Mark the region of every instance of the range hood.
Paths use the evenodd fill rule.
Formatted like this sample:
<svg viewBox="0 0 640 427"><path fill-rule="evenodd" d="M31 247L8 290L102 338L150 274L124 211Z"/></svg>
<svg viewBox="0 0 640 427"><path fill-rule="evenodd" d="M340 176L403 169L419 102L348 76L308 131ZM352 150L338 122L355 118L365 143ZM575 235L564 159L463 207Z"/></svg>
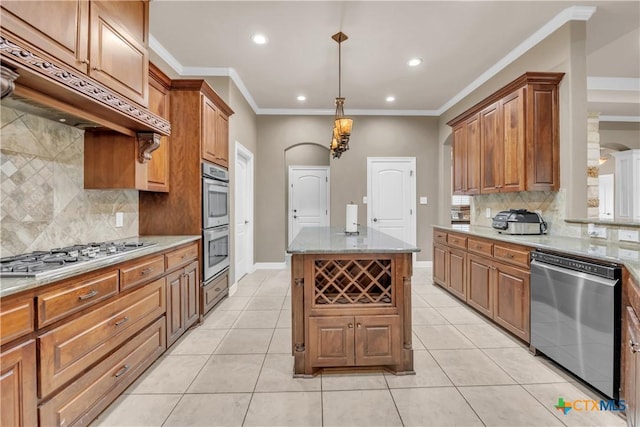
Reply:
<svg viewBox="0 0 640 427"><path fill-rule="evenodd" d="M89 77L58 63L54 63L29 47L7 39L3 34L0 38L0 46L2 105L63 123L86 130L107 128L130 136L153 135L156 140L162 135L169 135L171 129L168 121L95 81Z"/></svg>

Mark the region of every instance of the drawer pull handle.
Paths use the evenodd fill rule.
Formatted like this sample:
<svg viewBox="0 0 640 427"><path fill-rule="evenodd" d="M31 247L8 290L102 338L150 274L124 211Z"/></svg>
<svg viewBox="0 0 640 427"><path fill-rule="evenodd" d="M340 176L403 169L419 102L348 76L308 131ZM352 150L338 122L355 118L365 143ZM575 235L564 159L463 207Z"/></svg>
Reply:
<svg viewBox="0 0 640 427"><path fill-rule="evenodd" d="M184 260L187 258L188 254L186 254L186 253L182 255L181 259Z"/></svg>
<svg viewBox="0 0 640 427"><path fill-rule="evenodd" d="M140 272L141 277L142 276L146 275L152 272L154 270L151 268L146 268L144 269Z"/></svg>
<svg viewBox="0 0 640 427"><path fill-rule="evenodd" d="M115 323L115 327L120 326L128 321L129 319L128 317L124 317L124 318L116 322Z"/></svg>
<svg viewBox="0 0 640 427"><path fill-rule="evenodd" d="M125 373L130 369L130 365L126 364L128 365L125 365L114 374L114 377L117 378L121 376Z"/></svg>
<svg viewBox="0 0 640 427"><path fill-rule="evenodd" d="M515 256L512 254L507 254L505 255L509 258L513 258Z"/></svg>
<svg viewBox="0 0 640 427"><path fill-rule="evenodd" d="M95 296L99 293L97 290L93 290L83 295L81 295L77 299L81 301L89 299Z"/></svg>
<svg viewBox="0 0 640 427"><path fill-rule="evenodd" d="M348 326L348 328L353 328L353 324L351 323L349 323Z"/></svg>
<svg viewBox="0 0 640 427"><path fill-rule="evenodd" d="M221 288L219 287L217 288L216 288L213 290L217 292L221 290Z"/></svg>

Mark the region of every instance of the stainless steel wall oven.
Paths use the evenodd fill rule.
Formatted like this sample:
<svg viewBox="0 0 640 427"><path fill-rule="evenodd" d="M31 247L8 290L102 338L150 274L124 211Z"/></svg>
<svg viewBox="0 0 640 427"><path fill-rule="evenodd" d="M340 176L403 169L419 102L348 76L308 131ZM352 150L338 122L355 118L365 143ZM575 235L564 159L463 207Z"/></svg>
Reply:
<svg viewBox="0 0 640 427"><path fill-rule="evenodd" d="M202 162L202 199L203 221L203 273L205 286L211 280L229 268L230 263L229 250L230 239L229 232L229 200L228 187L229 175L227 170L206 162Z"/></svg>

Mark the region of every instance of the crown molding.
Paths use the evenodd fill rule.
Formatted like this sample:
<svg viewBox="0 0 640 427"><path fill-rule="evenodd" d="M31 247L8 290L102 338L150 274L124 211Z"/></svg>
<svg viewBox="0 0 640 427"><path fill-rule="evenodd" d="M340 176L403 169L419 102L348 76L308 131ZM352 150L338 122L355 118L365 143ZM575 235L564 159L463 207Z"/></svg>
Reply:
<svg viewBox="0 0 640 427"><path fill-rule="evenodd" d="M588 21L596 11L596 7L590 6L573 6L563 10L509 53L448 101L437 110L375 110L371 109L349 110L352 115L407 116L440 116L487 81L566 23L572 21ZM333 115L336 111L321 109L294 109L260 108L253 98L237 72L233 68L215 67L186 67L179 63L158 41L153 35L149 33L149 47L174 69L173 70L181 76L229 76L257 115Z"/></svg>

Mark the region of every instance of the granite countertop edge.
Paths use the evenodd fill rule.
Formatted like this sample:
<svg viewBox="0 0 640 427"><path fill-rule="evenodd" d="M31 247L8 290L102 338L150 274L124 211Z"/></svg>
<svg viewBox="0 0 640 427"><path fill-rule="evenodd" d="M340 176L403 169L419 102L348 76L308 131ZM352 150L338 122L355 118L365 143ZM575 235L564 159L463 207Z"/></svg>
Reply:
<svg viewBox="0 0 640 427"><path fill-rule="evenodd" d="M500 234L490 227L471 226L469 230L463 230L434 224L433 228L479 237L510 243L528 246L536 248L605 261L609 261L624 265L638 283L640 279L640 244L614 242L603 240L602 242L588 239L564 236L542 235L510 235ZM618 255L621 249L638 255L638 259L634 260L623 258ZM603 249L606 253L593 252L588 249Z"/></svg>
<svg viewBox="0 0 640 427"><path fill-rule="evenodd" d="M589 224L609 226L614 226L630 228L640 228L640 219L609 219L587 218L571 218L563 220L567 223L582 224Z"/></svg>
<svg viewBox="0 0 640 427"><path fill-rule="evenodd" d="M286 252L293 255L298 254L382 254L405 253L420 252L420 248L395 238L387 234L368 227L358 227L359 235L345 235L343 227L306 227L301 230L288 247Z"/></svg>
<svg viewBox="0 0 640 427"><path fill-rule="evenodd" d="M200 235L150 235L127 238L122 240L128 241L151 242L156 244L141 249L109 257L94 260L79 264L72 269L63 271L62 273L40 278L28 277L20 277L16 278L8 277L0 279L0 298L2 298L70 278L106 267L149 255L151 255L201 239Z"/></svg>

